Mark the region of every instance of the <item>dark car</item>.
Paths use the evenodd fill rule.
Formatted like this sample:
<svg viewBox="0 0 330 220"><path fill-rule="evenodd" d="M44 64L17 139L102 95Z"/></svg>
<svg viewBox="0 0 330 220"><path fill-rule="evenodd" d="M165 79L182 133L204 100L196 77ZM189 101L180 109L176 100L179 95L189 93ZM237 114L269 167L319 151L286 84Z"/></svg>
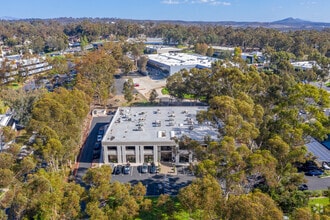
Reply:
<svg viewBox="0 0 330 220"><path fill-rule="evenodd" d="M98 131L98 135L103 135L104 133L104 127L100 128Z"/></svg>
<svg viewBox="0 0 330 220"><path fill-rule="evenodd" d="M303 191L308 190L308 186L306 184L302 184L298 186L298 190L299 190Z"/></svg>
<svg viewBox="0 0 330 220"><path fill-rule="evenodd" d="M122 169L123 174L129 174L130 172L130 165L129 164L125 164L127 165L123 166L123 171Z"/></svg>
<svg viewBox="0 0 330 220"><path fill-rule="evenodd" d="M147 163L143 163L143 165L141 167L141 173L147 173L148 171L148 167Z"/></svg>
<svg viewBox="0 0 330 220"><path fill-rule="evenodd" d="M93 154L93 159L99 159L100 157L100 151L94 151Z"/></svg>
<svg viewBox="0 0 330 220"><path fill-rule="evenodd" d="M122 165L117 165L115 168L114 174L118 175L121 174L123 167Z"/></svg>
<svg viewBox="0 0 330 220"><path fill-rule="evenodd" d="M315 170L310 170L306 172L305 171L305 175L310 176L319 176L323 174L323 171L322 170L314 169Z"/></svg>
<svg viewBox="0 0 330 220"><path fill-rule="evenodd" d="M94 150L100 150L101 147L101 143L100 142L96 142L94 146Z"/></svg>
<svg viewBox="0 0 330 220"><path fill-rule="evenodd" d="M155 163L151 163L151 165L149 167L149 172L152 174L157 173L157 165L156 167Z"/></svg>

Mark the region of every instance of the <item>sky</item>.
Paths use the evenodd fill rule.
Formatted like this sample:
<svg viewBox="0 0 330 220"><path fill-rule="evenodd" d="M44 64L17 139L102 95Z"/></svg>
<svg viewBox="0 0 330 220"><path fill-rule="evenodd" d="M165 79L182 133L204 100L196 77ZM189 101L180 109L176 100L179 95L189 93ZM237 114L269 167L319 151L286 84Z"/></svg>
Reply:
<svg viewBox="0 0 330 220"><path fill-rule="evenodd" d="M79 18L83 17L102 18L110 18L148 20L172 20L195 21L251 21L268 22L280 20L290 17L297 18L304 20L320 22L330 22L330 0L7 0L0 3L0 18L6 17L19 18L47 18L70 17Z"/></svg>

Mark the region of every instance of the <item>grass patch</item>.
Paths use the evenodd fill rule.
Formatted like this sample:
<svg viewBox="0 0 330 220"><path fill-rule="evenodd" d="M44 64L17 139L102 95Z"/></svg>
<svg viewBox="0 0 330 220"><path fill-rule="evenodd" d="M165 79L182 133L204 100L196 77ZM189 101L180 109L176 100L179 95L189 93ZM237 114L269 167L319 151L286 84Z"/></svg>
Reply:
<svg viewBox="0 0 330 220"><path fill-rule="evenodd" d="M22 87L22 85L16 82L13 82L9 84L8 87L8 88L16 90Z"/></svg>
<svg viewBox="0 0 330 220"><path fill-rule="evenodd" d="M308 204L309 207L311 207L317 204L322 205L324 206L322 207L324 207L330 204L330 201L328 197L321 197L319 198L310 198Z"/></svg>
<svg viewBox="0 0 330 220"><path fill-rule="evenodd" d="M330 87L330 82L326 82L325 85L325 86Z"/></svg>
<svg viewBox="0 0 330 220"><path fill-rule="evenodd" d="M183 96L184 99L189 99L193 100L196 99L196 97L194 95L190 94L184 94L184 98ZM167 88L163 88L161 91L162 94L165 95L169 95L169 92ZM201 97L197 97L197 99L202 100L200 101L205 101L206 99L206 97L204 96L199 96Z"/></svg>
<svg viewBox="0 0 330 220"><path fill-rule="evenodd" d="M161 91L162 94L165 95L169 95L169 92L167 88L163 88Z"/></svg>

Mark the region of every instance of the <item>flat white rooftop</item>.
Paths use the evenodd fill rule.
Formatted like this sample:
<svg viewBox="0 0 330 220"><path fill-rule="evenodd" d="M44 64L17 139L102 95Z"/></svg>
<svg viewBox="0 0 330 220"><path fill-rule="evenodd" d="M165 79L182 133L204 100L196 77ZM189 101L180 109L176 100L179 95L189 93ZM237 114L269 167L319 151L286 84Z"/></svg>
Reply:
<svg viewBox="0 0 330 220"><path fill-rule="evenodd" d="M164 143L170 143L175 144L174 138L179 138L185 135L192 139L203 142L205 136L209 136L212 140L218 140L218 128L209 122L205 122L201 124L197 123L196 116L197 112L204 110L205 112L208 108L204 106L169 106L167 107L119 107L112 120L103 139L103 144L114 144L114 145L122 143L155 143L159 142Z"/></svg>
<svg viewBox="0 0 330 220"><path fill-rule="evenodd" d="M164 53L162 54L154 54L148 55L149 59L157 62L165 64L169 66L185 66L196 65L202 66L208 68L210 68L212 63L218 60L218 59L210 57L198 55L196 54L176 53Z"/></svg>

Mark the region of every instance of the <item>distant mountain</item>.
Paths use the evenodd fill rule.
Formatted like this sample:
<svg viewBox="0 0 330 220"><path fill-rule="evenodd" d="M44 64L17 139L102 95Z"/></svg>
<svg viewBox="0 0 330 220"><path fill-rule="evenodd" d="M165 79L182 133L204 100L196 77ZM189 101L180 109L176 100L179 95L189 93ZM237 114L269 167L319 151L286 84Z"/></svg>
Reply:
<svg viewBox="0 0 330 220"><path fill-rule="evenodd" d="M8 16L2 16L1 18L0 16L0 20L18 20L20 19Z"/></svg>
<svg viewBox="0 0 330 220"><path fill-rule="evenodd" d="M288 24L292 25L303 24L309 23L309 24L313 22L309 21L306 21L298 18L294 18L290 17L288 18L286 18L282 20L271 22L274 24L283 24L290 25Z"/></svg>

